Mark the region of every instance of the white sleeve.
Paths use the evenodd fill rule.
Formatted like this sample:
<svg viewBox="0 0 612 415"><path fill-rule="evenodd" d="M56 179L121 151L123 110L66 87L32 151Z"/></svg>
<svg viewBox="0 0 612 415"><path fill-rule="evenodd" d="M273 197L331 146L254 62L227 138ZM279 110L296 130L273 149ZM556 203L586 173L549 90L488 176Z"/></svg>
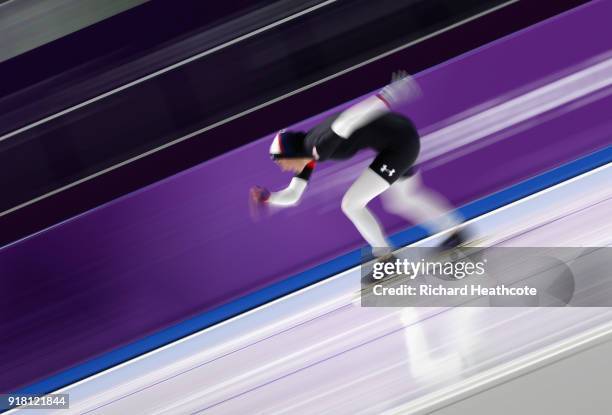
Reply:
<svg viewBox="0 0 612 415"><path fill-rule="evenodd" d="M389 111L389 109L381 97L374 95L352 106L340 114L332 124L331 129L339 136L346 139L356 130L364 126Z"/></svg>
<svg viewBox="0 0 612 415"><path fill-rule="evenodd" d="M298 177L294 177L291 181L288 187L280 191L276 192L272 192L268 200L269 204L277 206L292 206L298 203L307 186L307 181Z"/></svg>
<svg viewBox="0 0 612 415"><path fill-rule="evenodd" d="M404 73L398 73L399 77L394 80L375 95L368 98L352 106L339 115L330 128L339 136L346 139L356 130L364 126L389 111L393 107L407 102L416 98L421 95L421 91L415 80L411 77Z"/></svg>

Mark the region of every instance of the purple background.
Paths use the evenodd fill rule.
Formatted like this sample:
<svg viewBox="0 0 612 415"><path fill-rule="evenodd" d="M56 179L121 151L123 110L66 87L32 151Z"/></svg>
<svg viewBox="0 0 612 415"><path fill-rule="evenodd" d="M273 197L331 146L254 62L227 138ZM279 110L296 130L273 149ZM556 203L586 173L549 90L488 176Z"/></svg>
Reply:
<svg viewBox="0 0 612 415"><path fill-rule="evenodd" d="M7 391L88 359L294 274L363 244L362 240L338 207L351 177L335 172L340 167L346 171L355 161L322 164L313 175L312 184L300 207L275 212L254 222L249 213L246 191L254 184L267 185L274 189L285 186L290 177L279 172L266 155L270 137L265 138L93 210L0 250L0 265L3 297L1 302L0 391ZM566 70L610 49L612 36L609 19L612 14L612 1L600 1L540 24L418 75L425 97L404 109L423 133L445 123L448 118L492 100L512 97L561 75ZM423 165L424 180L459 205L609 144L611 98L603 97L565 114L560 108L557 115L493 145L435 167ZM407 226L401 220L383 213L374 205L389 233ZM305 129L321 119L320 115L299 125Z"/></svg>
<svg viewBox="0 0 612 415"><path fill-rule="evenodd" d="M430 38L301 92L222 125L82 183L0 217L0 247L10 243L134 191L168 177L251 142L277 129L279 125L290 125L348 101L378 88L388 79L390 71L403 67L411 73L417 73L462 54L587 2L589 0L541 0L537 2L517 2ZM56 147L54 139L48 156L59 161L55 166L65 173L62 157L76 155ZM53 177L43 177L47 182ZM171 88L174 96L177 88ZM113 123L121 123L118 118Z"/></svg>

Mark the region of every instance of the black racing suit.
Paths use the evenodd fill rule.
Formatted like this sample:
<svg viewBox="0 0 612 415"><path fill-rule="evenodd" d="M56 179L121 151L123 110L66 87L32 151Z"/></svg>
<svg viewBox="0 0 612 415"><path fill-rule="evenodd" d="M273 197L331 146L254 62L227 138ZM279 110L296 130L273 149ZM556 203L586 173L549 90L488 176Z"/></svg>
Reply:
<svg viewBox="0 0 612 415"><path fill-rule="evenodd" d="M388 112L353 132L347 139L338 136L330 127L339 114L332 115L306 133L304 141L305 151L309 154L318 154L318 161L348 159L361 150L369 148L379 153L369 167L390 184L394 182L401 177L408 177L415 173L414 165L420 149L420 142L418 133L411 120L400 114ZM297 177L308 180L315 164L311 162Z"/></svg>

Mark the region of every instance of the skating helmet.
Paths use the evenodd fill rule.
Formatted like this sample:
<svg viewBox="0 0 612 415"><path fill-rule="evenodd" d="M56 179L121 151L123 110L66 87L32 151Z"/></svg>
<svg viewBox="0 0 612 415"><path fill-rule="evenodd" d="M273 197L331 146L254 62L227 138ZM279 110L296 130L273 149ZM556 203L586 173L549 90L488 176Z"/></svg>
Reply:
<svg viewBox="0 0 612 415"><path fill-rule="evenodd" d="M270 147L270 155L272 159L287 158L295 158L308 157L307 151L305 149L304 143L305 133L298 131L291 131L281 130L274 138Z"/></svg>

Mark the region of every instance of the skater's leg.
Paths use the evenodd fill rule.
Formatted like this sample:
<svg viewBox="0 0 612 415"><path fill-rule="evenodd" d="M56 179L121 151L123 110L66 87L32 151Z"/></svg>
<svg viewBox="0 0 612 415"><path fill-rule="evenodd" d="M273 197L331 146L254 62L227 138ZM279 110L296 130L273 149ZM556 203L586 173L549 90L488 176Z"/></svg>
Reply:
<svg viewBox="0 0 612 415"><path fill-rule="evenodd" d="M380 225L374 216L367 207L367 204L390 187L389 183L371 169L367 168L362 174L351 186L345 195L342 201L342 210L353 223L363 237L373 248L373 254L376 256L382 256L391 252L390 246L384 235Z"/></svg>
<svg viewBox="0 0 612 415"><path fill-rule="evenodd" d="M455 226L463 222L463 218L457 213L446 199L438 193L424 186L421 180L419 172L412 176L401 179L394 183L391 187L382 197L382 201L386 210L407 220L423 225L432 233L436 233Z"/></svg>

